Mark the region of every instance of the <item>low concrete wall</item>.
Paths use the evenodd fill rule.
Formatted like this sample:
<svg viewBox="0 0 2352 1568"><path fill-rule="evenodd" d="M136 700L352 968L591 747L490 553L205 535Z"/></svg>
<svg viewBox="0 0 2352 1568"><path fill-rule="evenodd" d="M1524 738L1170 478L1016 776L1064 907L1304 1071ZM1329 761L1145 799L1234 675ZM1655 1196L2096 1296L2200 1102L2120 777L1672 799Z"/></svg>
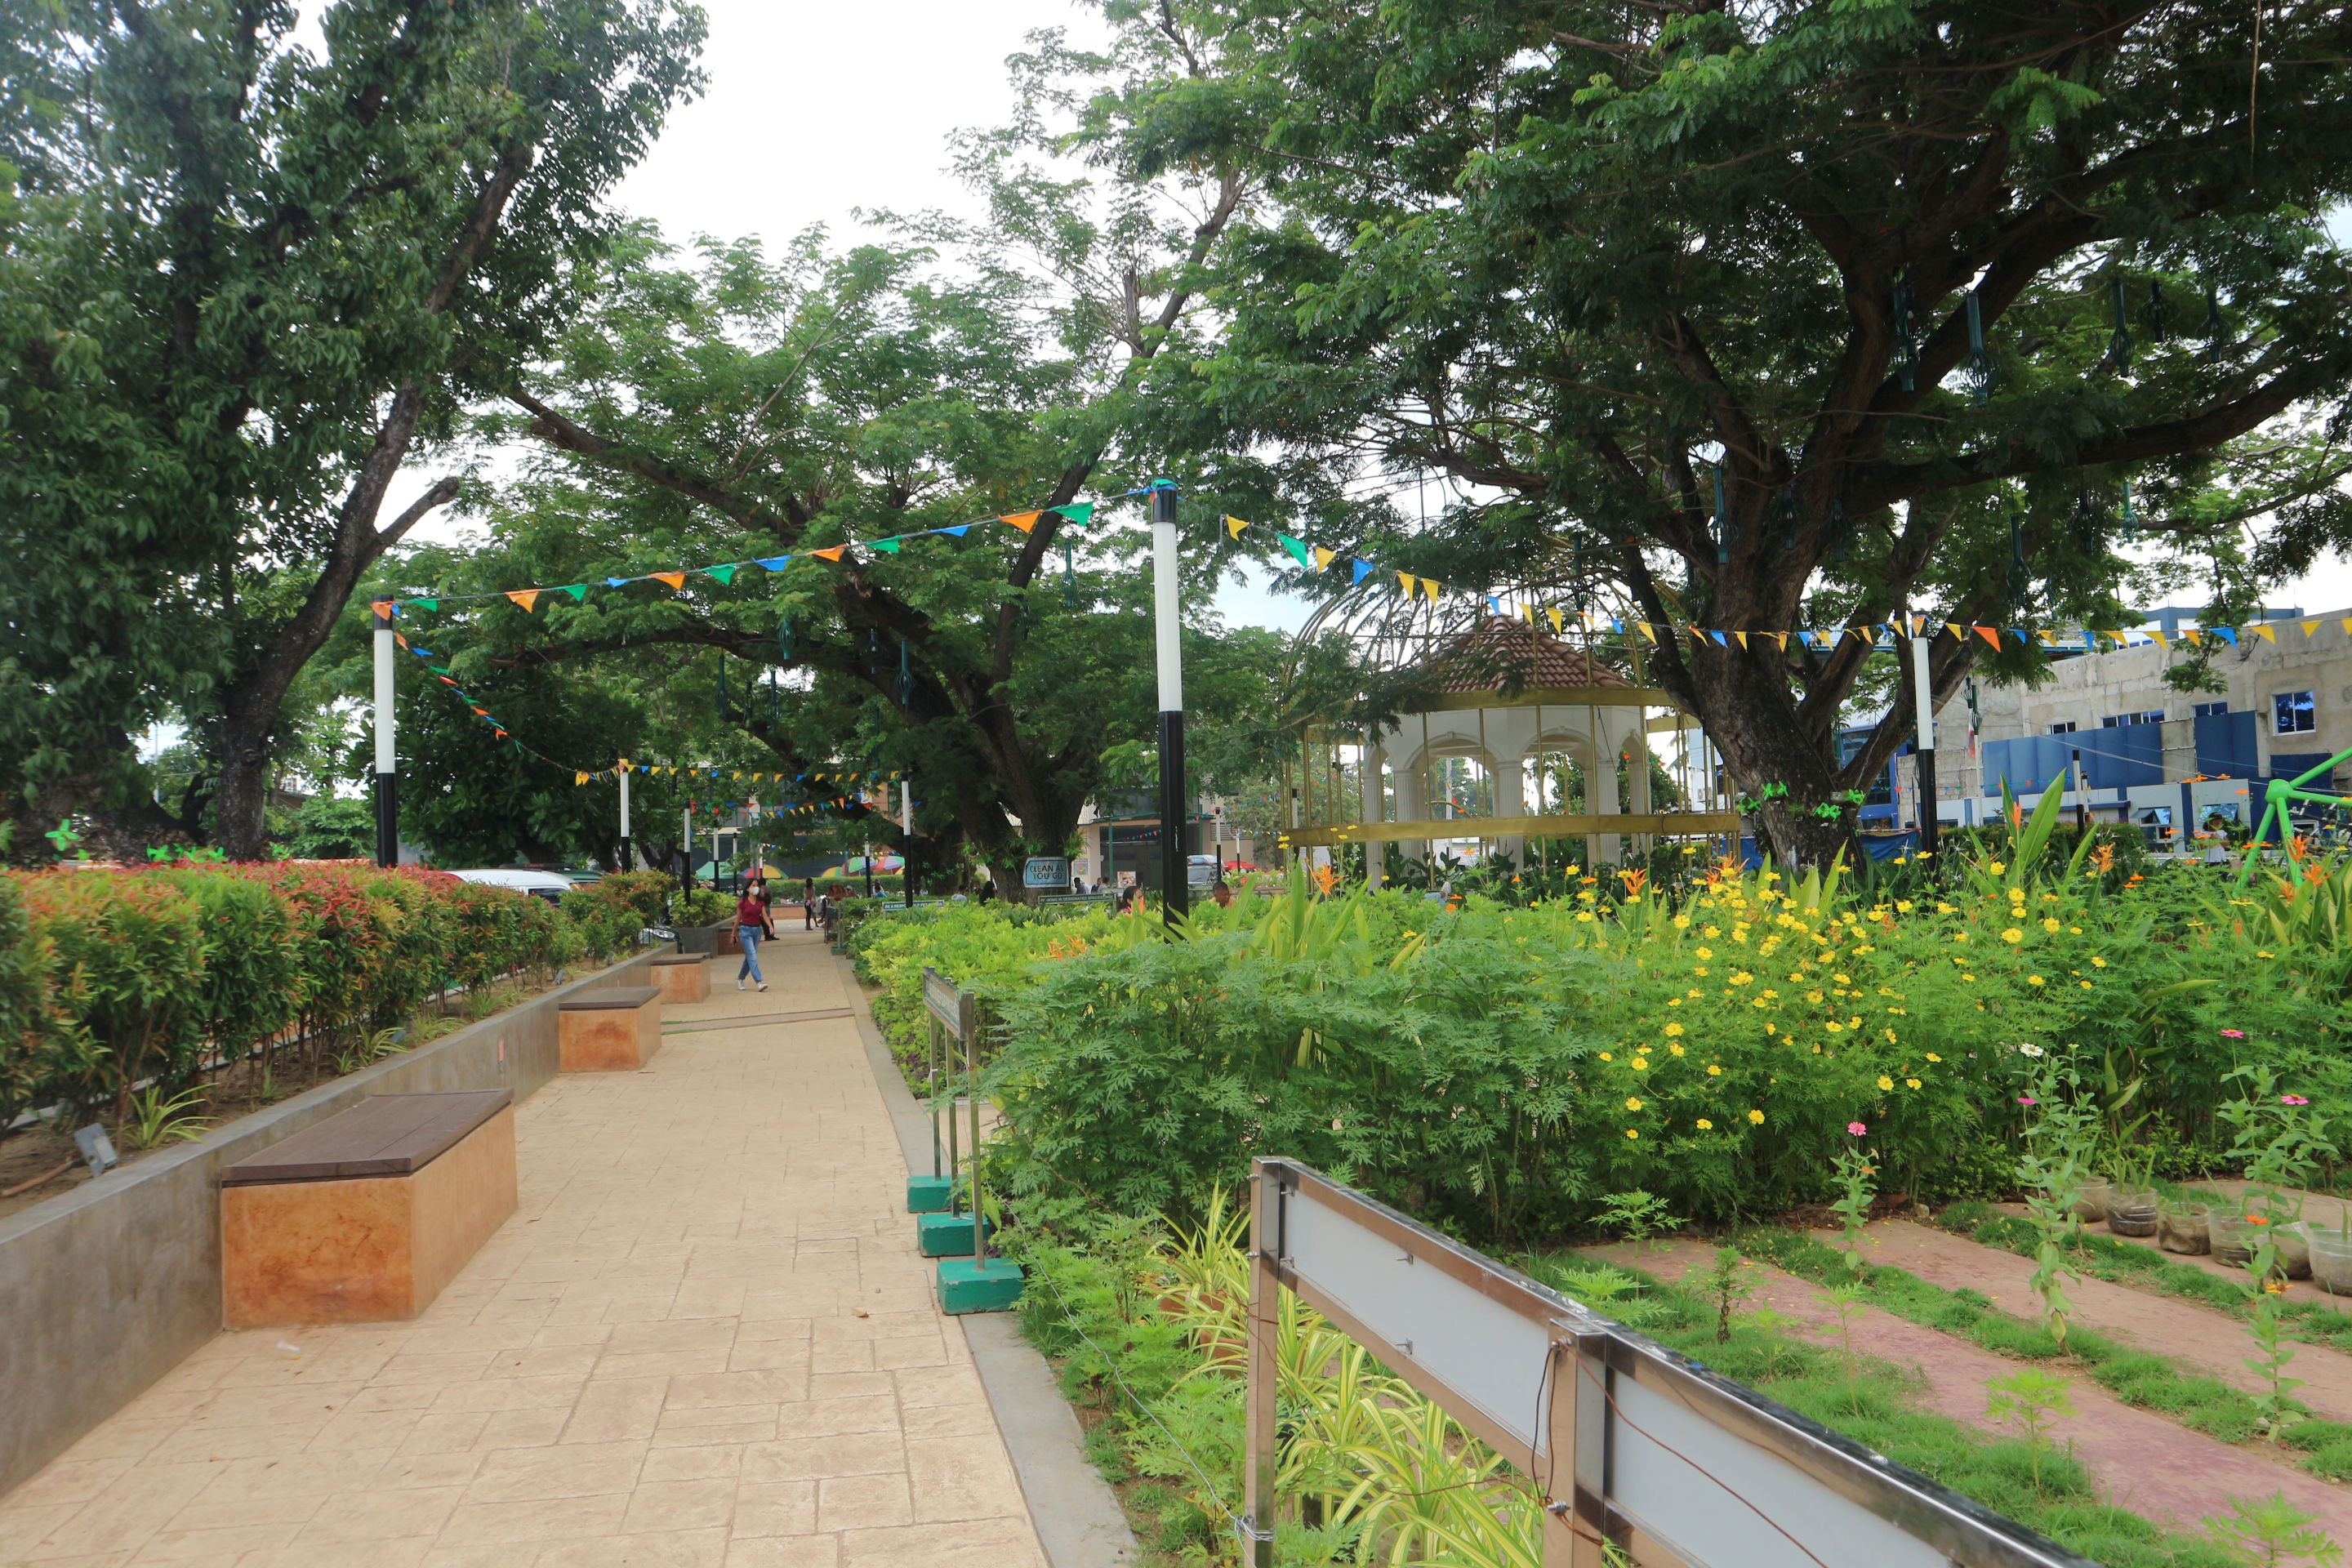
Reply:
<svg viewBox="0 0 2352 1568"><path fill-rule="evenodd" d="M248 1116L199 1141L149 1156L0 1222L0 1492L14 1488L222 1331L219 1171L373 1094L509 1088L520 1102L559 1073L558 1004L585 989L649 983L651 959L670 951L667 943L362 1071Z"/></svg>

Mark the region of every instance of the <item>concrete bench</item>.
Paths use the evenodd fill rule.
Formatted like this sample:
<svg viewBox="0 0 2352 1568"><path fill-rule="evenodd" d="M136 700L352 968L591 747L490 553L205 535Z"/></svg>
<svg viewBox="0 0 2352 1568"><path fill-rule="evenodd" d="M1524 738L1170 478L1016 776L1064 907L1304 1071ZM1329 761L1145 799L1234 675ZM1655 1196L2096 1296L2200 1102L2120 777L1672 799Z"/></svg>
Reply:
<svg viewBox="0 0 2352 1568"><path fill-rule="evenodd" d="M412 1319L423 1311L518 1205L516 1152L510 1090L374 1096L223 1171L223 1317L230 1329Z"/></svg>
<svg viewBox="0 0 2352 1568"><path fill-rule="evenodd" d="M652 965L652 974L662 1002L685 1004L707 1000L709 994L709 974L702 958L694 955L682 954L654 959Z"/></svg>
<svg viewBox="0 0 2352 1568"><path fill-rule="evenodd" d="M661 1045L660 1015L661 988L655 986L592 989L559 1005L560 1066L562 1072L636 1070L653 1057Z"/></svg>

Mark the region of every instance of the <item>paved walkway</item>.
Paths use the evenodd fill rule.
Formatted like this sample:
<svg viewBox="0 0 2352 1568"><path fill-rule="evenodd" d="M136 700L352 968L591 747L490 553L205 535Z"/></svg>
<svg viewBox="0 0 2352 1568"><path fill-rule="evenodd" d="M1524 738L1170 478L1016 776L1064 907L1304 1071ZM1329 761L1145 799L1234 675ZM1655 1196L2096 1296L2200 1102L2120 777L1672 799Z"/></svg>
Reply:
<svg viewBox="0 0 2352 1568"><path fill-rule="evenodd" d="M904 1163L851 1016L674 1032L646 1072L560 1078L519 1109L521 1208L422 1318L406 1324L226 1333L0 1502L0 1568L166 1563L250 1568L1042 1568L1044 1558L960 1325L937 1314L903 1203ZM667 1011L671 1025L845 1008L845 984L816 938L791 931L768 951L769 993L736 992L733 957L711 962L712 1000Z"/></svg>

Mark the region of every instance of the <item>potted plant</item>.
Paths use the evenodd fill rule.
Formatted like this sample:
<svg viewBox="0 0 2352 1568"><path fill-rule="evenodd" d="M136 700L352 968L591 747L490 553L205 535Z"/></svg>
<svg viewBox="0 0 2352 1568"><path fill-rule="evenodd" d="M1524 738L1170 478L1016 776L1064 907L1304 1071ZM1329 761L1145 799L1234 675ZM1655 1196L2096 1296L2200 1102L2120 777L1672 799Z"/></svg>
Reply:
<svg viewBox="0 0 2352 1568"><path fill-rule="evenodd" d="M2208 1221L2215 1257L2245 1267L2265 1238L2274 1249L2279 1269L2288 1278L2307 1278L2311 1271L2310 1243L2300 1222L2303 1199L2299 1188L2311 1179L2323 1161L2339 1152L2326 1133L2325 1118L2311 1110L2308 1097L2281 1090L2275 1075L2267 1066L2240 1067L2226 1076L2244 1083L2239 1096L2217 1108L2220 1120L2235 1132L2231 1154L2244 1163L2247 1184L2231 1213L2217 1207Z"/></svg>
<svg viewBox="0 0 2352 1568"><path fill-rule="evenodd" d="M2308 1244L2311 1278L2332 1295L2352 1295L2352 1205L2340 1207L2338 1226L2328 1227L2306 1221L2303 1230Z"/></svg>
<svg viewBox="0 0 2352 1568"><path fill-rule="evenodd" d="M2202 1197L2161 1200L2158 1205L2158 1245L2162 1250L2185 1255L2203 1255L2211 1250L2209 1228L2212 1205Z"/></svg>
<svg viewBox="0 0 2352 1568"><path fill-rule="evenodd" d="M2116 1175L2104 1196L2105 1216L2112 1234L2140 1238L2156 1235L2158 1229L2160 1198L2152 1183L2153 1152L2143 1144L2119 1151L2114 1162Z"/></svg>

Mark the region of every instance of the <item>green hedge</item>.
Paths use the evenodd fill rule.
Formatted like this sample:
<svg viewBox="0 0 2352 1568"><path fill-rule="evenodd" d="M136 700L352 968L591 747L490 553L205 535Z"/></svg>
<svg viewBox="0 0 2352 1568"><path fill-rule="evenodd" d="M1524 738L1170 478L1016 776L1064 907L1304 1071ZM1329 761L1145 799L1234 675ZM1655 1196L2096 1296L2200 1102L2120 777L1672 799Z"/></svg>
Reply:
<svg viewBox="0 0 2352 1568"><path fill-rule="evenodd" d="M53 1104L121 1106L139 1081L188 1082L215 1059L233 1059L267 1044L302 1038L313 1051L400 1020L445 987L479 987L503 975L627 951L641 927L638 879L609 879L610 890L581 900L579 918L533 897L411 867L388 871L357 863L161 867L125 870L65 868L0 877L0 1126L26 1110Z"/></svg>

